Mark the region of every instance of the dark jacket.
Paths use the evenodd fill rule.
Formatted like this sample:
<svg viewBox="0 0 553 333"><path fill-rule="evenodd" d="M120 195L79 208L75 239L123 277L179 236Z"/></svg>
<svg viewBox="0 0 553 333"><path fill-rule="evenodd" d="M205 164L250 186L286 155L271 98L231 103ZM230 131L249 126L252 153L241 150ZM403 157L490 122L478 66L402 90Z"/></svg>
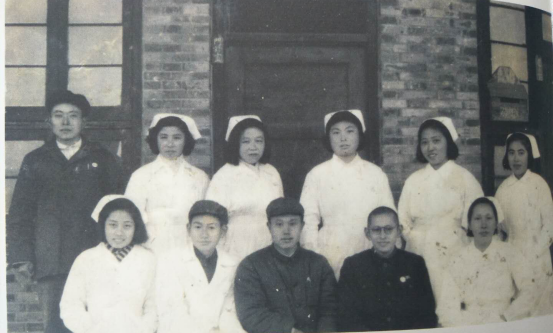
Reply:
<svg viewBox="0 0 553 333"><path fill-rule="evenodd" d="M339 304L338 325L340 331L347 332L418 329L437 327L437 317L435 313L435 302L427 269L423 258L412 253L397 249L391 258L382 258L371 249L362 252L347 258L341 270L338 291Z"/></svg>
<svg viewBox="0 0 553 333"><path fill-rule="evenodd" d="M336 281L332 270L326 258L312 251L307 250L300 247L291 258L283 257L272 245L248 256L242 261L237 270L234 287L236 307L239 319L244 329L250 333L289 333L294 327L305 332L335 332L336 300L335 293ZM291 277L290 272L299 272Z"/></svg>
<svg viewBox="0 0 553 333"><path fill-rule="evenodd" d="M15 188L7 221L7 255L9 263L29 261L35 265L35 279L60 274L67 274L74 260L81 252L98 244L99 240L96 223L90 216L100 198L109 193L121 193L124 185L124 179L121 168L115 156L97 143L89 142L84 137L81 148L69 161L62 153L54 140L49 140L41 147L27 154L23 161Z"/></svg>

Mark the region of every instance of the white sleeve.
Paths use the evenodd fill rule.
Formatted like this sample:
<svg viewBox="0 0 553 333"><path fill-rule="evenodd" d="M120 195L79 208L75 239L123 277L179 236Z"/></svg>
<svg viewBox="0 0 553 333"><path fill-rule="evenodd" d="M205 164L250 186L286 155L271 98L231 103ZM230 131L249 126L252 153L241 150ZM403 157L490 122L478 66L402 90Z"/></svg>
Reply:
<svg viewBox="0 0 553 333"><path fill-rule="evenodd" d="M200 196L202 199L206 198L207 191L209 187L210 181L209 177L203 172L201 173L202 179L200 186Z"/></svg>
<svg viewBox="0 0 553 333"><path fill-rule="evenodd" d="M412 197L411 193L412 189L412 183L408 178L402 190L399 200L398 207L398 214L400 223L403 228L403 233L407 238L413 227L413 223L410 208Z"/></svg>
<svg viewBox="0 0 553 333"><path fill-rule="evenodd" d="M219 331L223 333L227 332L238 333L246 333L246 332L241 325L237 316L236 307L235 308L234 289L232 285L225 299L219 322Z"/></svg>
<svg viewBox="0 0 553 333"><path fill-rule="evenodd" d="M141 210L146 211L147 199L148 192L145 190L145 186L148 181L142 174L138 169L132 174L128 184L125 191L125 196L128 196Z"/></svg>
<svg viewBox="0 0 553 333"><path fill-rule="evenodd" d="M230 185L232 183L232 179L225 179L227 175L222 175L220 169L213 177L213 178L209 184L205 197L207 200L211 200L216 202L220 204L226 208L230 211L231 197L232 197Z"/></svg>
<svg viewBox="0 0 553 333"><path fill-rule="evenodd" d="M385 172L381 171L381 176L379 177L380 181L379 188L377 193L381 196L379 197L380 205L381 206L385 206L394 209L396 209L396 207L392 192L390 187L388 178Z"/></svg>
<svg viewBox="0 0 553 333"><path fill-rule="evenodd" d="M476 179L467 169L466 171L467 173L464 178L465 180L465 187L464 200L463 215L461 221L461 225L466 231L468 227L468 211L472 202L479 198L484 196L480 183Z"/></svg>
<svg viewBox="0 0 553 333"><path fill-rule="evenodd" d="M518 290L517 297L503 314L508 321L518 320L529 316L534 307L535 301L539 295L535 295L535 288L532 281L533 278L532 269L521 253L514 248L511 248L511 250L508 254L510 258L507 258L512 277Z"/></svg>
<svg viewBox="0 0 553 333"><path fill-rule="evenodd" d="M156 290L155 261L152 260L152 269L153 271L151 280L151 284L147 293L143 307L142 327L144 333L152 333L156 332L157 327L158 323L158 319L156 305Z"/></svg>
<svg viewBox="0 0 553 333"><path fill-rule="evenodd" d="M88 331L93 325L90 314L87 310L87 301L86 296L87 292L86 287L86 269L87 265L82 256L79 256L75 261L71 269L66 282L60 304L60 316L66 327L74 333L83 333Z"/></svg>
<svg viewBox="0 0 553 333"><path fill-rule="evenodd" d="M452 275L449 271L444 271L443 275L442 286L439 299L437 301L437 308L436 313L439 319L439 323L444 327L451 327L466 324L463 318L463 312L461 309L461 301L460 291Z"/></svg>
<svg viewBox="0 0 553 333"><path fill-rule="evenodd" d="M301 235L302 244L305 248L316 251L318 250L318 228L321 221L321 217L319 203L320 200L319 195L320 194L319 181L313 170L307 174L302 191L300 201L301 204L304 208L304 219L305 225Z"/></svg>
<svg viewBox="0 0 553 333"><path fill-rule="evenodd" d="M542 255L548 251L550 246L553 242L553 201L550 188L544 180L540 178L539 194L539 198L538 207L540 211L540 216L542 225L542 229L540 235L540 249L542 249L540 254Z"/></svg>

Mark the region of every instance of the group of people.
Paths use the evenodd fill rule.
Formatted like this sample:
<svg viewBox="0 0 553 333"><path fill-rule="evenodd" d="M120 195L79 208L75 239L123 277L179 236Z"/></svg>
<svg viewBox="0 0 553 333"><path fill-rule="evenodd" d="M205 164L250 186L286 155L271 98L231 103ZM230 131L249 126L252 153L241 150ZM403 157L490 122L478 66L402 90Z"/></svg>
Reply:
<svg viewBox="0 0 553 333"><path fill-rule="evenodd" d="M220 332L277 333L393 330L489 323L553 313L553 266L549 249L553 241L553 202L547 182L531 169L540 155L535 137L519 132L507 136L503 166L512 172L492 197L485 197L479 183L469 171L456 164L458 134L451 119L442 116L426 120L419 126L416 159L426 165L407 178L396 209L386 173L357 154L364 144L365 124L361 110L333 111L324 117L324 145L333 155L331 159L313 168L307 175L299 201L283 197L283 185L277 170L270 163L270 137L260 117L252 115L231 117L226 135L225 165L210 179L206 173L185 161L201 135L192 117L176 114L156 114L145 138L156 159L135 171L126 185L116 158L98 144L86 140L80 133L91 107L85 97L66 91L49 96L46 105L53 138L24 158L8 216L7 258L19 281L36 280L48 332Z"/></svg>

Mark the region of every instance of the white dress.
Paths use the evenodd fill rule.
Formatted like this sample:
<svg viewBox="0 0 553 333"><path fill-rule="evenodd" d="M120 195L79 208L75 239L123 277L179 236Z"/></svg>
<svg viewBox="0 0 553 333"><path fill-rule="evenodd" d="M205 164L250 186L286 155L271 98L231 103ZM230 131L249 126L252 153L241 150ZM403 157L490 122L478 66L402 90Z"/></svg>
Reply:
<svg viewBox="0 0 553 333"><path fill-rule="evenodd" d="M155 256L148 250L136 244L120 263L103 242L95 247L85 251L77 257L70 271L60 303L60 315L66 327L74 333L150 333L156 332L157 320L155 304L155 273L156 269Z"/></svg>
<svg viewBox="0 0 553 333"><path fill-rule="evenodd" d="M191 165L181 156L175 161L168 160L159 155L154 161L141 167L133 173L127 186L125 194L132 199L134 203L146 212L148 220L146 224L149 237L148 246L157 254L173 248L186 246L189 239L187 235L186 226L188 222L188 214L191 207L196 201L204 199L205 193L209 183L209 178L205 172Z"/></svg>
<svg viewBox="0 0 553 333"><path fill-rule="evenodd" d="M472 244L465 246L457 253L451 257L451 261L444 277L441 298L438 302L437 313L441 324L446 327L453 326L474 325L497 322L503 322L502 315L509 321L521 319L529 316L535 299L531 270L521 253L509 244L505 243L495 236L488 248L483 253Z"/></svg>
<svg viewBox="0 0 553 333"><path fill-rule="evenodd" d="M547 285L552 285L553 271L549 247L553 240L553 202L549 186L541 176L529 170L519 180L513 175L504 180L497 190L496 197L505 213L505 222L509 232L508 241L524 255L531 264L536 282L535 286L536 290L543 291ZM543 297L536 308L536 314L553 313L551 307L547 305L550 296L542 292Z"/></svg>
<svg viewBox="0 0 553 333"><path fill-rule="evenodd" d="M271 201L283 196L283 185L278 171L271 164L258 164L254 166L240 161L237 166L227 163L214 175L206 194L206 199L215 201L227 208L229 215L228 231L225 238L221 240L222 249L240 260L252 253L271 244L271 237L267 225L266 208Z"/></svg>
<svg viewBox="0 0 553 333"><path fill-rule="evenodd" d="M331 159L316 166L308 173L303 187L300 201L305 210L305 225L302 235L302 242L305 247L320 253L327 258L337 277L345 258L364 250L371 246L364 233L368 216L372 210L380 206L386 206L395 209L395 205L386 174L377 166L356 156L350 163L346 163L334 154ZM317 229L322 222L322 229Z"/></svg>
<svg viewBox="0 0 553 333"><path fill-rule="evenodd" d="M238 261L224 252L219 250L215 272L211 281L209 283L201 264L194 252L192 245L184 249L174 249L159 260L157 276L157 288L156 300L159 316L159 328L158 333L208 333L213 329L218 328L221 333L245 333L240 324L236 313L234 301L233 284Z"/></svg>
<svg viewBox="0 0 553 333"><path fill-rule="evenodd" d="M398 206L399 217L407 243L406 250L423 256L426 262L436 299L438 299L441 284L440 277L448 262L450 254L455 252L458 247L468 243L466 233L461 227L467 228L468 210L473 201L484 195L479 183L470 172L450 159L436 171L429 163L425 167L413 173L406 181L401 194Z"/></svg>

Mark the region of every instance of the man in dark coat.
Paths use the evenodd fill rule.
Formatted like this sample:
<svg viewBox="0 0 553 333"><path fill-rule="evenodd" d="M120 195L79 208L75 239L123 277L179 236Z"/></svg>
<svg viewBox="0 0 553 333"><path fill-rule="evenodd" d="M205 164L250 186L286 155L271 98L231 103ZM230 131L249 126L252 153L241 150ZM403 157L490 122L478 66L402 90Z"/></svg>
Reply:
<svg viewBox="0 0 553 333"><path fill-rule="evenodd" d="M69 91L63 91L49 96L46 104L48 119L54 138L25 156L15 188L7 221L7 253L8 261L14 269L18 280L24 280L33 277L38 281L39 300L43 308L46 332L68 332L59 318L59 303L67 275L75 258L83 251L98 244L96 225L90 215L100 198L107 194L122 192L124 180L120 166L115 156L97 143L90 142L81 136L84 120L90 109L90 104L84 96L75 94Z"/></svg>
<svg viewBox="0 0 553 333"><path fill-rule="evenodd" d="M273 240L273 244L250 255L243 260L237 270L234 287L236 307L239 319L244 329L250 333L273 333L332 332L336 331L335 318L336 313L335 276L327 260L322 256L299 246L300 235L304 225L303 216L305 211L296 199L280 198L271 202L267 208L268 226Z"/></svg>
<svg viewBox="0 0 553 333"><path fill-rule="evenodd" d="M437 327L437 317L435 313L435 302L427 269L423 257L396 248L395 244L401 234L401 227L398 222L397 214L393 209L386 207L378 207L370 213L365 234L373 244L373 248L347 258L341 270L338 291L339 305L338 324L340 332L351 332L418 329Z"/></svg>

